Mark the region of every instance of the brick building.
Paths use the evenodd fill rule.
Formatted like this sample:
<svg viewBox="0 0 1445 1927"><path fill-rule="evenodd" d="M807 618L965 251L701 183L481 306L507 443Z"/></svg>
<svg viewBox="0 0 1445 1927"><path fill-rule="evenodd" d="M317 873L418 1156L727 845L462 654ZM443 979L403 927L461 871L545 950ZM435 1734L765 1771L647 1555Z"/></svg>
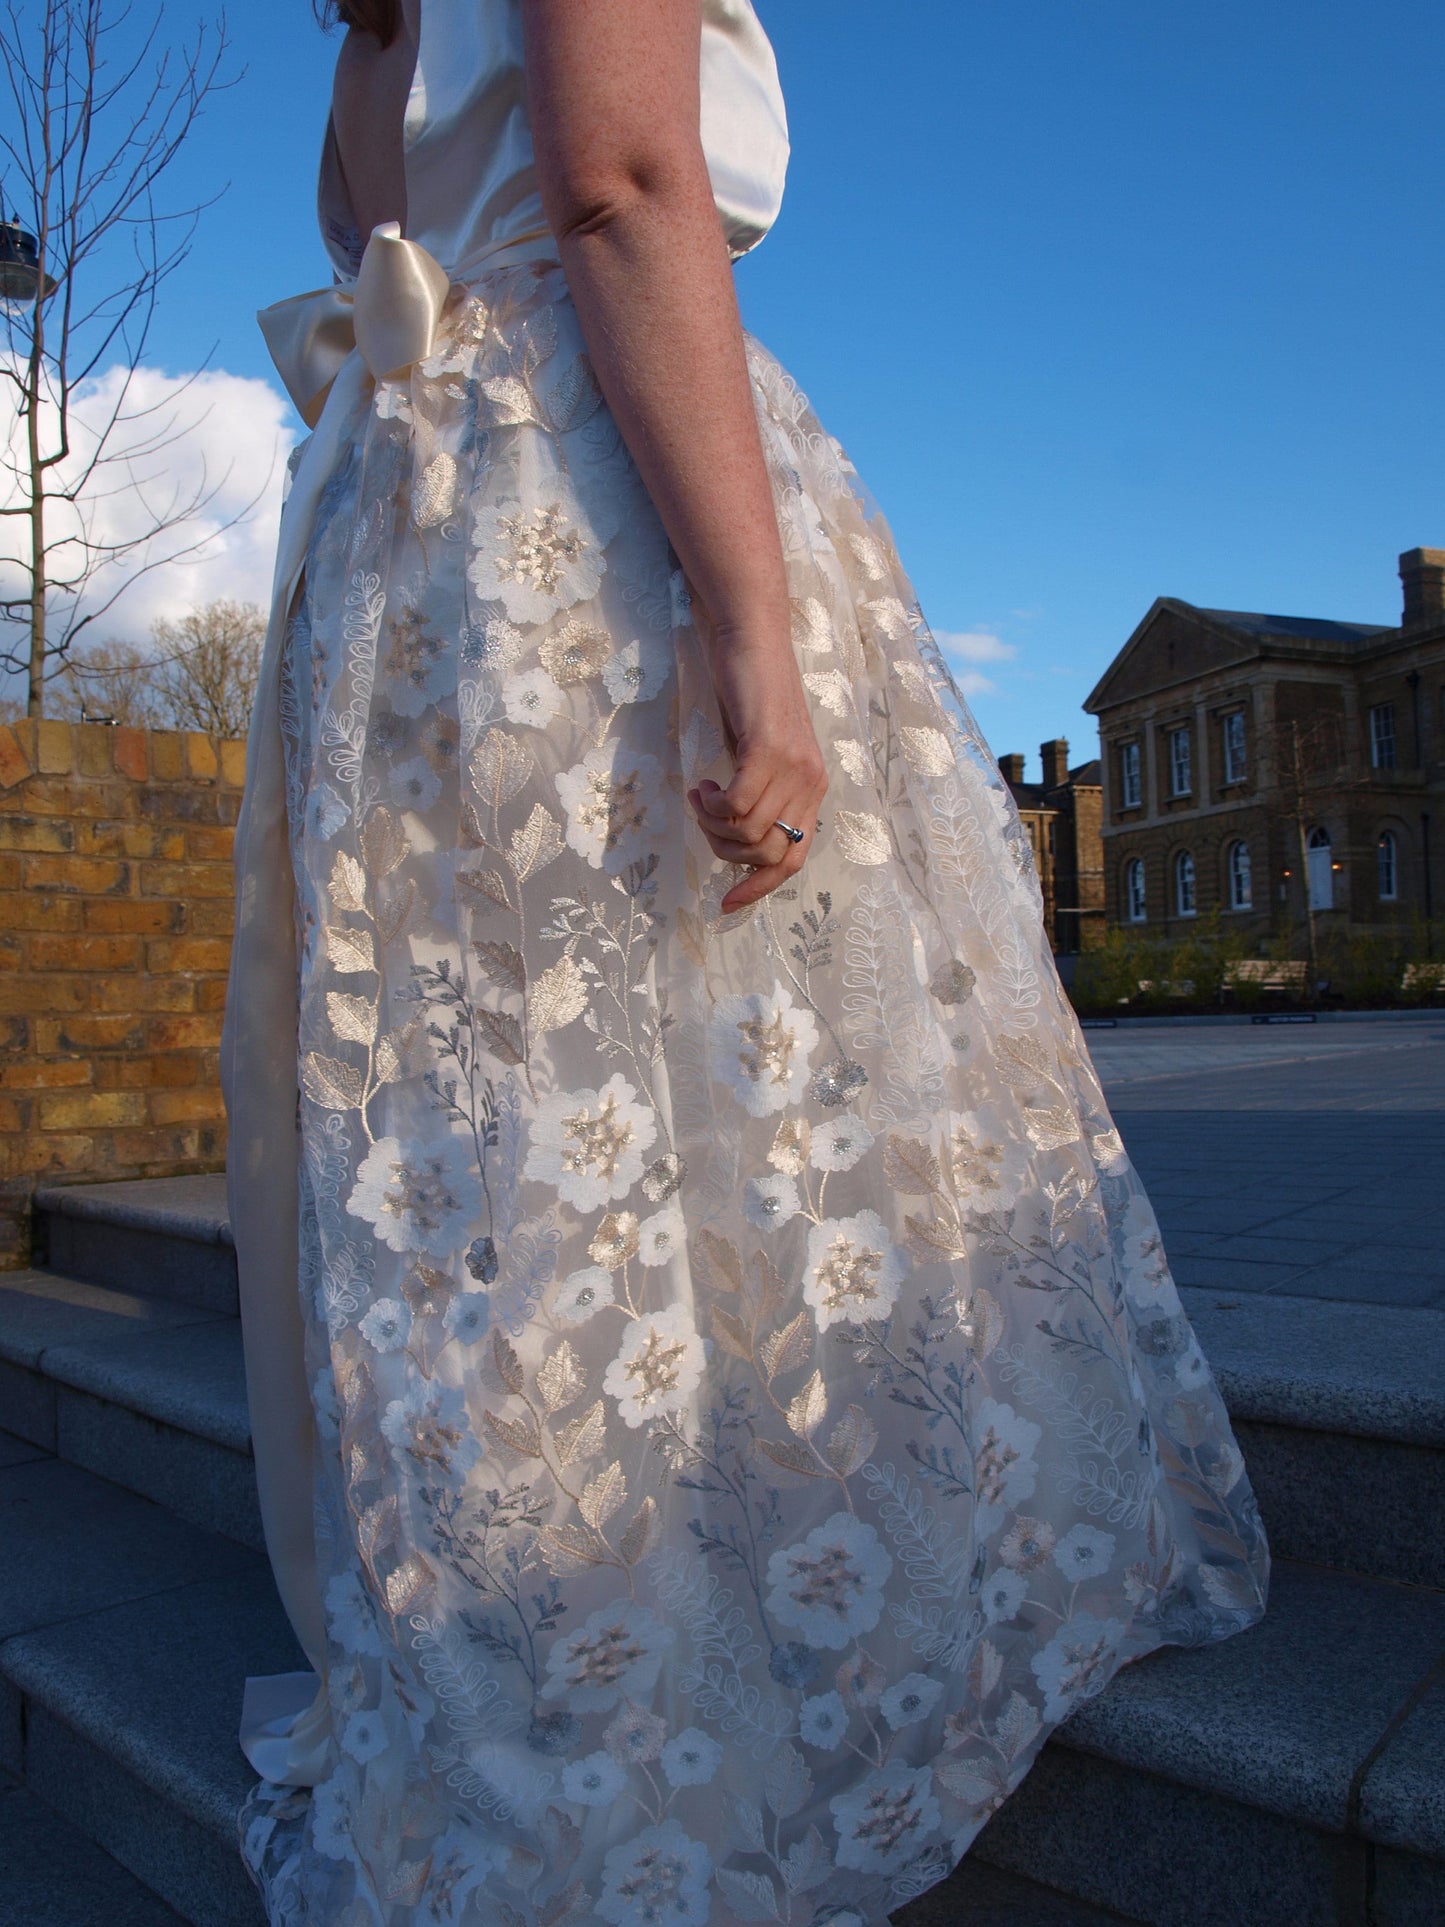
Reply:
<svg viewBox="0 0 1445 1927"><path fill-rule="evenodd" d="M1099 720L1102 747L1105 896L1108 920L1173 936L1216 909L1252 936L1293 931L1303 921L1307 898L1328 929L1368 927L1437 916L1445 905L1445 550L1415 549L1401 556L1402 620L1393 627L1198 608L1175 597L1157 600L1083 706Z"/></svg>
<svg viewBox="0 0 1445 1927"><path fill-rule="evenodd" d="M1046 925L1055 954L1071 955L1089 946L1093 932L1103 932L1104 888L1101 830L1102 796L1098 758L1069 769L1067 739L1057 739L1040 744L1042 782L1024 781L1025 757L1016 752L997 759L1029 836L1043 894Z"/></svg>

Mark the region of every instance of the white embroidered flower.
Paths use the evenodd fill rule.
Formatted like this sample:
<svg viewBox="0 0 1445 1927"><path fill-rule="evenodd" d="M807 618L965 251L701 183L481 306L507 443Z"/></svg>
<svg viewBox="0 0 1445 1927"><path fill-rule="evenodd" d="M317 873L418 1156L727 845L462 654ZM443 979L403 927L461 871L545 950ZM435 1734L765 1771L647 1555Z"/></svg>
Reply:
<svg viewBox="0 0 1445 1927"><path fill-rule="evenodd" d="M820 1037L812 1011L794 1005L789 989L776 981L771 992L752 992L720 998L712 1012L709 1026L714 1078L730 1087L745 1110L755 1118L780 1111L800 1099L807 1081L809 1057Z"/></svg>
<svg viewBox="0 0 1445 1927"><path fill-rule="evenodd" d="M613 653L603 669L603 680L611 701L617 705L649 701L656 696L668 679L673 663L670 639L649 638L632 640Z"/></svg>
<svg viewBox="0 0 1445 1927"><path fill-rule="evenodd" d="M813 1308L820 1332L837 1323L855 1323L886 1317L897 1300L899 1286L909 1269L905 1253L893 1243L878 1213L867 1209L847 1217L824 1220L809 1229L803 1298Z"/></svg>
<svg viewBox="0 0 1445 1927"><path fill-rule="evenodd" d="M565 1324L576 1325L584 1323L599 1310L616 1302L611 1272L602 1267L593 1265L582 1269L570 1275L559 1287L553 1310L554 1316Z"/></svg>
<svg viewBox="0 0 1445 1927"><path fill-rule="evenodd" d="M340 1861L356 1858L353 1836L355 1805L353 1789L344 1782L341 1772L333 1772L314 1788L311 1798L311 1836L318 1851L327 1858Z"/></svg>
<svg viewBox="0 0 1445 1927"><path fill-rule="evenodd" d="M881 1713L893 1730L897 1731L928 1717L943 1693L943 1681L915 1672L907 1675L882 1694L879 1704Z"/></svg>
<svg viewBox="0 0 1445 1927"><path fill-rule="evenodd" d="M449 1336L467 1345L479 1342L488 1330L490 1322L490 1295L485 1292L461 1293L449 1303L443 1318L443 1325Z"/></svg>
<svg viewBox="0 0 1445 1927"><path fill-rule="evenodd" d="M1006 1623L1015 1617L1027 1596L1028 1582L1021 1572L1004 1567L996 1570L984 1581L980 1596L980 1603L988 1624Z"/></svg>
<svg viewBox="0 0 1445 1927"><path fill-rule="evenodd" d="M613 1927L677 1927L702 1927L709 1917L712 1862L706 1847L688 1836L674 1818L646 1829L630 1842L610 1849L603 1862L603 1896L596 1904L595 1912Z"/></svg>
<svg viewBox="0 0 1445 1927"><path fill-rule="evenodd" d="M626 1196L643 1172L643 1153L656 1137L656 1117L651 1107L637 1100L637 1091L620 1073L616 1073L599 1089L552 1093L540 1103L531 1121L524 1176L552 1184L562 1199L584 1213Z"/></svg>
<svg viewBox="0 0 1445 1927"><path fill-rule="evenodd" d="M390 790L393 799L401 808L424 812L435 804L441 792L440 777L424 756L416 756L393 768L390 774Z"/></svg>
<svg viewBox="0 0 1445 1927"><path fill-rule="evenodd" d="M383 1649L374 1606L358 1574L353 1569L347 1568L333 1575L327 1585L324 1596L325 1610L333 1638L343 1651L351 1655L380 1657Z"/></svg>
<svg viewBox="0 0 1445 1927"><path fill-rule="evenodd" d="M691 1726L663 1746L660 1759L663 1772L669 1784L674 1787L711 1783L723 1758L723 1749L708 1735L700 1729Z"/></svg>
<svg viewBox="0 0 1445 1927"><path fill-rule="evenodd" d="M811 1134L809 1157L814 1167L824 1172L841 1172L853 1168L873 1145L875 1137L860 1120L846 1113L814 1128Z"/></svg>
<svg viewBox="0 0 1445 1927"><path fill-rule="evenodd" d="M796 1629L809 1645L840 1651L877 1625L883 1606L882 1588L894 1564L871 1524L841 1511L810 1532L802 1542L772 1553L766 1575L771 1589L766 1610L783 1625Z"/></svg>
<svg viewBox="0 0 1445 1927"><path fill-rule="evenodd" d="M384 1723L379 1709L355 1712L347 1719L341 1731L340 1742L344 1751L363 1764L379 1755L387 1746L387 1737Z"/></svg>
<svg viewBox="0 0 1445 1927"><path fill-rule="evenodd" d="M471 1429L462 1391L433 1381L418 1380L400 1399L389 1402L381 1421L383 1435L398 1453L410 1459L423 1477L451 1480L469 1471L481 1456L481 1446Z"/></svg>
<svg viewBox="0 0 1445 1927"><path fill-rule="evenodd" d="M766 1231L775 1229L797 1215L802 1207L798 1187L792 1178L781 1173L750 1177L744 1188L742 1207L744 1215L753 1225Z"/></svg>
<svg viewBox="0 0 1445 1927"><path fill-rule="evenodd" d="M402 1300L382 1299L377 1301L359 1322L359 1330L371 1346L380 1353L386 1354L402 1349L406 1344L412 1326L412 1311Z"/></svg>
<svg viewBox="0 0 1445 1927"><path fill-rule="evenodd" d="M682 1211L675 1205L671 1205L641 1221L638 1230L638 1257L641 1264L650 1267L665 1265L685 1246L686 1226Z"/></svg>
<svg viewBox="0 0 1445 1927"><path fill-rule="evenodd" d="M600 1750L563 1767L562 1782L564 1794L567 1799L586 1806L598 1807L610 1805L620 1794L626 1783L626 1770L608 1752Z"/></svg>
<svg viewBox="0 0 1445 1927"><path fill-rule="evenodd" d="M976 1520L985 1533L993 1530L1035 1490L1038 1468L1034 1453L1042 1434L1041 1425L1018 1414L1010 1405L987 1397L979 1402L974 1428Z"/></svg>
<svg viewBox="0 0 1445 1927"><path fill-rule="evenodd" d="M1089 1612L1082 1612L1060 1627L1044 1649L1033 1656L1029 1664L1046 1696L1043 1711L1044 1720L1049 1723L1061 1722L1075 1705L1101 1691L1112 1674L1114 1659L1127 1629L1122 1621L1112 1618L1101 1620Z"/></svg>
<svg viewBox="0 0 1445 1927"><path fill-rule="evenodd" d="M1022 1139L1010 1138L990 1127L974 1113L954 1113L949 1120L949 1167L958 1201L980 1211L1007 1211L1016 1201L1030 1169L1030 1149Z"/></svg>
<svg viewBox="0 0 1445 1927"><path fill-rule="evenodd" d="M543 669L533 669L508 676L502 684L501 697L508 719L514 724L544 728L553 717L561 712L555 684Z"/></svg>
<svg viewBox="0 0 1445 1927"><path fill-rule="evenodd" d="M803 1699L799 1707L799 1731L803 1742L821 1750L832 1751L842 1744L848 1724L848 1714L840 1694L834 1690L818 1696Z"/></svg>
<svg viewBox="0 0 1445 1927"><path fill-rule="evenodd" d="M610 640L607 631L571 618L557 631L539 644L538 653L544 668L558 685L563 686L588 680L599 674L610 653Z"/></svg>
<svg viewBox="0 0 1445 1927"><path fill-rule="evenodd" d="M625 1697L645 1696L656 1683L664 1654L674 1640L673 1630L658 1619L651 1609L621 1598L591 1613L583 1624L556 1637L545 1661L548 1678L540 1693L545 1700L564 1698L572 1711L580 1713L608 1710Z"/></svg>
<svg viewBox="0 0 1445 1927"><path fill-rule="evenodd" d="M603 1389L617 1400L619 1414L631 1429L685 1405L700 1381L705 1361L702 1342L685 1307L675 1306L665 1311L645 1313L629 1322L616 1358L609 1364L603 1378Z"/></svg>
<svg viewBox="0 0 1445 1927"><path fill-rule="evenodd" d="M1020 1514L1015 1519L999 1544L999 1557L1005 1565L1019 1572L1027 1572L1041 1565L1049 1556L1055 1543L1055 1529L1049 1521Z"/></svg>
<svg viewBox="0 0 1445 1927"><path fill-rule="evenodd" d="M1173 1376L1177 1384L1184 1390L1196 1389L1207 1382L1211 1375L1209 1366L1196 1339L1192 1337L1183 1353L1173 1361Z"/></svg>
<svg viewBox="0 0 1445 1927"><path fill-rule="evenodd" d="M1120 1218L1111 1227L1111 1234L1122 1272L1126 1295L1135 1308L1142 1311L1174 1311L1177 1307L1177 1293L1174 1288L1155 1213L1145 1197L1134 1195Z"/></svg>
<svg viewBox="0 0 1445 1927"><path fill-rule="evenodd" d="M475 513L472 534L474 552L466 573L481 600L499 602L513 621L525 624L543 623L562 610L596 594L607 565L595 530L584 527L576 504L560 491L551 501L483 507Z"/></svg>
<svg viewBox="0 0 1445 1927"><path fill-rule="evenodd" d="M410 394L409 379L391 381L383 380L376 384L373 402L374 409L378 418L384 420L395 419L410 423L413 419Z"/></svg>
<svg viewBox="0 0 1445 1927"><path fill-rule="evenodd" d="M913 1770L897 1760L870 1774L856 1789L833 1797L829 1803L839 1838L838 1865L886 1875L898 1871L917 1856L925 1840L941 1826L941 1810L931 1791L931 1770L925 1766Z"/></svg>
<svg viewBox="0 0 1445 1927"><path fill-rule="evenodd" d="M322 782L312 791L307 804L307 819L309 828L320 840L329 841L350 816L349 806L329 783Z"/></svg>
<svg viewBox="0 0 1445 1927"><path fill-rule="evenodd" d="M467 1242L470 1224L481 1205L481 1189L472 1142L455 1136L419 1146L390 1135L376 1140L362 1160L345 1209L371 1226L385 1245L395 1252L424 1252L443 1257Z"/></svg>
<svg viewBox="0 0 1445 1927"><path fill-rule="evenodd" d="M559 798L567 813L566 842L594 868L615 876L647 852L666 830L661 788L661 766L655 757L619 741L588 752L581 762L553 776Z"/></svg>
<svg viewBox="0 0 1445 1927"><path fill-rule="evenodd" d="M1053 1553L1054 1562L1067 1577L1074 1580L1097 1576L1107 1571L1111 1565L1116 1542L1114 1534L1081 1522L1074 1525L1057 1544Z"/></svg>

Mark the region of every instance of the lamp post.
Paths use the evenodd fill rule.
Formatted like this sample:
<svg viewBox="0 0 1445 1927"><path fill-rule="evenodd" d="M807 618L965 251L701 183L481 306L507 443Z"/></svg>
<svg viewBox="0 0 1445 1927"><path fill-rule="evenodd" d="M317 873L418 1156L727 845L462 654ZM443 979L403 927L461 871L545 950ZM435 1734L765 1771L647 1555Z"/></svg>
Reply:
<svg viewBox="0 0 1445 1927"><path fill-rule="evenodd" d="M21 226L18 214L13 214L8 222L0 221L0 302L11 308L32 307L37 299L48 299L60 284L42 267L36 237Z"/></svg>

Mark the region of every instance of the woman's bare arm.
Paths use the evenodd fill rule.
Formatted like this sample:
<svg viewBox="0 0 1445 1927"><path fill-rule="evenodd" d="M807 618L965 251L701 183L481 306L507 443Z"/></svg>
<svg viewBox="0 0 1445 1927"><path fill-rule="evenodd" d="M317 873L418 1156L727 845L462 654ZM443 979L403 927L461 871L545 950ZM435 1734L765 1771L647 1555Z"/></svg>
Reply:
<svg viewBox="0 0 1445 1927"><path fill-rule="evenodd" d="M807 851L827 780L792 649L782 548L758 431L732 276L699 137L700 5L688 0L522 0L530 115L544 209L555 234L600 384L701 606L709 669L734 740L735 776L724 791L708 785L691 797L715 854L759 866L723 900L729 910L754 900L796 872ZM775 817L810 829L797 851L772 824Z"/></svg>
<svg viewBox="0 0 1445 1927"><path fill-rule="evenodd" d="M349 27L339 49L333 80L332 113L341 163L357 224L363 240L377 224L395 220L405 226L406 208L403 138L405 110L416 59L415 0L407 0L401 30L385 50L372 34Z"/></svg>

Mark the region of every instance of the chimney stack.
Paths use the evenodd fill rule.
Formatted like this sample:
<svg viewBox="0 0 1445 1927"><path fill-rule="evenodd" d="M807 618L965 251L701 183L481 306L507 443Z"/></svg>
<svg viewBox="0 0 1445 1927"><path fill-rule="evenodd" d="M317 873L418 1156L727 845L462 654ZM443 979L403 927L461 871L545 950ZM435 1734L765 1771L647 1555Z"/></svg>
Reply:
<svg viewBox="0 0 1445 1927"><path fill-rule="evenodd" d="M1056 739L1040 744L1044 788L1050 790L1064 787L1068 779L1068 760L1069 746L1066 739Z"/></svg>
<svg viewBox="0 0 1445 1927"><path fill-rule="evenodd" d="M1406 627L1445 622L1445 550L1417 548L1399 555L1399 571L1403 588L1403 608L1402 625Z"/></svg>
<svg viewBox="0 0 1445 1927"><path fill-rule="evenodd" d="M1000 756L998 760L1000 769L1006 781L1012 785L1021 785L1024 781L1025 758L1020 752Z"/></svg>

